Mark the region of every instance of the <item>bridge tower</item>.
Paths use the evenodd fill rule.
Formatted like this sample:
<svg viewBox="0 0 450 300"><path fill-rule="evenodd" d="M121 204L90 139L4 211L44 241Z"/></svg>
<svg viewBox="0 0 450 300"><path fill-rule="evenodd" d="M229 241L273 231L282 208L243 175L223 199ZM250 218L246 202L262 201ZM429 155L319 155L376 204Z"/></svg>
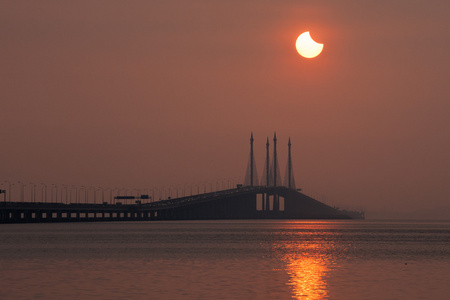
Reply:
<svg viewBox="0 0 450 300"><path fill-rule="evenodd" d="M285 176L285 180L284 185L290 189L296 189L294 176L292 164L291 149L291 141L289 137L288 148L288 159Z"/></svg>
<svg viewBox="0 0 450 300"><path fill-rule="evenodd" d="M253 137L253 133L251 133L250 144L250 156L248 164L245 178L244 183L245 186L257 186L258 184L258 179L254 154L253 147L254 138Z"/></svg>
<svg viewBox="0 0 450 300"><path fill-rule="evenodd" d="M266 155L262 178L261 181L261 185L264 186L268 187L270 184L270 170L269 172L270 166L270 160L269 147L270 145L269 140L267 137L266 148ZM269 195L264 195L263 193L262 198L262 210L269 211L270 209L269 199Z"/></svg>
<svg viewBox="0 0 450 300"><path fill-rule="evenodd" d="M277 142L276 131L274 134L273 142L274 140L273 157L273 161L271 166L270 175L271 183L270 181L270 186L274 186L275 190L273 198L273 210L278 212L279 208L279 199L276 191L276 187L281 184L281 180L280 172L277 155Z"/></svg>
<svg viewBox="0 0 450 300"><path fill-rule="evenodd" d="M275 133L273 137L273 151L272 164L270 165L270 169L269 182L268 186L271 186L276 187L281 185L282 184L281 180L280 171L280 167L278 163L277 146L277 134Z"/></svg>

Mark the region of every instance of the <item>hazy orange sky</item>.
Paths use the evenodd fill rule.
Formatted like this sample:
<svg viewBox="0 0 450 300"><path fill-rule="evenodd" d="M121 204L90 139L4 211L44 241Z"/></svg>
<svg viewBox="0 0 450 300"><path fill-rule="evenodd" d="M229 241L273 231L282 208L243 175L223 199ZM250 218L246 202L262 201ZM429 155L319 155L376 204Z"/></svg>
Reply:
<svg viewBox="0 0 450 300"><path fill-rule="evenodd" d="M286 164L288 136L292 139L293 162L297 186L329 203L350 208L364 208L367 212L432 210L440 212L439 218L450 218L450 86L448 82L450 77L450 2L445 0L349 1L87 1L0 1L0 144L0 180L135 188L189 184L244 177L249 151L249 135L253 130L258 171L262 175L266 138L277 132L279 160L282 175ZM314 59L301 58L294 48L297 36L308 29L316 41L325 44L322 54Z"/></svg>

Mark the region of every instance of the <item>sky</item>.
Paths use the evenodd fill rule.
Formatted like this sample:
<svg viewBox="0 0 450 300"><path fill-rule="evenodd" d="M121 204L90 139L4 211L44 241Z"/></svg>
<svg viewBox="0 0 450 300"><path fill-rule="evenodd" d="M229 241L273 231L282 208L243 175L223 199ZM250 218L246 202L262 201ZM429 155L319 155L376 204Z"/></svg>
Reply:
<svg viewBox="0 0 450 300"><path fill-rule="evenodd" d="M0 183L11 182L81 185L123 188L145 188L177 186L181 189L200 184L220 185L229 181L243 181L249 156L249 139L252 131L258 172L262 175L266 140L277 133L279 161L283 175L287 157L287 141L291 137L293 166L297 187L318 199L340 207L365 210L369 217L429 217L450 219L450 65L448 55L450 51L450 2L445 0L349 1L219 1L194 0L190 1L44 1L0 1ZM295 50L296 37L309 30L313 39L324 44L323 52L314 59L303 59Z"/></svg>

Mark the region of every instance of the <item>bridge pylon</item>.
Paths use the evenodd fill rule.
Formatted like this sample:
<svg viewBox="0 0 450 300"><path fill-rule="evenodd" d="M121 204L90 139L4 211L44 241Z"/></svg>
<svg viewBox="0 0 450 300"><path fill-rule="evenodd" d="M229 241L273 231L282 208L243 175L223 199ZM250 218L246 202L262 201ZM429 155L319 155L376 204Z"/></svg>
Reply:
<svg viewBox="0 0 450 300"><path fill-rule="evenodd" d="M277 142L276 131L274 134L273 143L274 141L273 150L273 155L272 162L269 172L270 170L270 186L274 187L275 188L273 196L273 211L279 211L279 198L276 190L277 186L283 185L282 184L277 154Z"/></svg>
<svg viewBox="0 0 450 300"><path fill-rule="evenodd" d="M256 165L253 148L253 141L254 143L253 133L251 133L250 144L250 155L247 167L246 176L245 175L244 185L247 186L258 186L258 177L257 172Z"/></svg>
<svg viewBox="0 0 450 300"><path fill-rule="evenodd" d="M262 186L268 187L270 184L270 171L269 173L270 165L270 151L269 149L270 145L269 140L267 137L266 148L266 154L265 161L262 178L261 183ZM262 210L266 211L270 211L270 206L269 195L268 193L262 195Z"/></svg>
<svg viewBox="0 0 450 300"><path fill-rule="evenodd" d="M291 141L289 137L288 148L288 158L285 176L284 185L285 186L290 189L294 189L295 190L296 188L293 169L292 163L291 148Z"/></svg>
<svg viewBox="0 0 450 300"><path fill-rule="evenodd" d="M280 199L277 191L277 187L286 187L293 190L296 189L292 162L291 147L291 140L289 137L288 146L288 158L285 176L283 181L280 174L280 170L277 153L277 137L275 131L273 139L273 148L272 161L270 155L270 147L269 138L267 138L266 147L266 156L261 180L259 186L256 169L256 165L253 148L253 141L254 143L253 133L251 133L250 142L250 156L248 162L246 174L244 182L244 186L257 186L268 187L270 192L264 193L262 196L262 211L280 211Z"/></svg>

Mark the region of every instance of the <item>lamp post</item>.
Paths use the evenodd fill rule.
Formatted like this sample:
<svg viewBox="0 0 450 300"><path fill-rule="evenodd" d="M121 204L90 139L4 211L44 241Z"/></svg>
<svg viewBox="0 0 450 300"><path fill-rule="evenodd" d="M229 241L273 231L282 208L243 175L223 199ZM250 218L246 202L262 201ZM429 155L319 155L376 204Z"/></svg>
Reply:
<svg viewBox="0 0 450 300"><path fill-rule="evenodd" d="M131 190L131 196L137 195L134 197L139 198L141 194L141 190L136 188L132 189Z"/></svg>
<svg viewBox="0 0 450 300"><path fill-rule="evenodd" d="M36 185L31 182L29 183L30 185L30 202L33 202L34 204L35 200L35 193Z"/></svg>
<svg viewBox="0 0 450 300"><path fill-rule="evenodd" d="M172 187L170 186L169 185L166 189L166 199L172 198Z"/></svg>
<svg viewBox="0 0 450 300"><path fill-rule="evenodd" d="M154 186L156 187L152 187L152 198L154 202L156 198L156 201L160 201L158 200L159 198L159 191L158 187ZM158 197L155 196L158 195Z"/></svg>
<svg viewBox="0 0 450 300"><path fill-rule="evenodd" d="M24 188L25 184L23 182L19 181L18 180L19 188L19 201L24 202Z"/></svg>
<svg viewBox="0 0 450 300"><path fill-rule="evenodd" d="M6 204L6 190L0 190L0 194L3 193L4 194L3 196L3 200ZM9 194L9 189L8 192ZM7 182L6 180L5 182Z"/></svg>
<svg viewBox="0 0 450 300"><path fill-rule="evenodd" d="M79 197L79 201L81 204L82 200L81 197L82 193L85 188L83 185L81 187L80 185Z"/></svg>
<svg viewBox="0 0 450 300"><path fill-rule="evenodd" d="M150 202L153 202L154 200L154 188L151 189L152 195L152 199L151 197Z"/></svg>
<svg viewBox="0 0 450 300"><path fill-rule="evenodd" d="M165 187L163 186L162 185L159 189L158 193L159 195L160 200L164 200L165 192Z"/></svg>
<svg viewBox="0 0 450 300"><path fill-rule="evenodd" d="M47 201L47 185L43 183L41 183L41 201L44 203L48 202Z"/></svg>
<svg viewBox="0 0 450 300"><path fill-rule="evenodd" d="M5 183L7 182L8 184L8 202L11 202L11 182L7 181L5 181Z"/></svg>
<svg viewBox="0 0 450 300"><path fill-rule="evenodd" d="M92 189L93 193L94 204L96 204L96 188L92 186L89 186L89 190L87 191L91 191Z"/></svg>
<svg viewBox="0 0 450 300"><path fill-rule="evenodd" d="M119 188L114 188L115 193L114 194L114 195L119 196L120 196L120 192ZM111 190L111 200L112 202L114 198L113 194L113 190Z"/></svg>
<svg viewBox="0 0 450 300"><path fill-rule="evenodd" d="M110 195L110 204L113 204L113 188L108 188L110 192L109 197Z"/></svg>
<svg viewBox="0 0 450 300"><path fill-rule="evenodd" d="M189 184L184 184L183 187L183 197L186 197L187 196L186 189L186 185L187 185Z"/></svg>
<svg viewBox="0 0 450 300"><path fill-rule="evenodd" d="M78 188L77 186L72 185L70 192L70 201L72 204L72 189L75 189L75 203L77 204L79 203Z"/></svg>
<svg viewBox="0 0 450 300"><path fill-rule="evenodd" d="M96 188L99 190L101 190L102 194L102 205L104 202L104 189L101 187Z"/></svg>
<svg viewBox="0 0 450 300"><path fill-rule="evenodd" d="M25 190L25 186L26 186L22 181L21 190L21 201L24 202L25 202L25 195L24 197Z"/></svg>
<svg viewBox="0 0 450 300"><path fill-rule="evenodd" d="M17 184L13 183L11 185L10 183L10 187L9 185L11 191L10 194L11 197L11 194L13 187ZM11 200L8 201L11 202ZM11 198L10 196L9 199Z"/></svg>
<svg viewBox="0 0 450 300"><path fill-rule="evenodd" d="M86 205L89 201L88 187L85 186L84 188L85 196L85 203Z"/></svg>
<svg viewBox="0 0 450 300"><path fill-rule="evenodd" d="M51 201L52 203L57 203L58 201L58 189L56 184L52 184L51 187ZM55 190L55 201L53 202L53 190Z"/></svg>
<svg viewBox="0 0 450 300"><path fill-rule="evenodd" d="M65 203L67 206L68 201L66 200L68 200L67 195L68 197L67 192L68 192L67 189L68 189L66 185L62 184L61 191L61 203L63 203L63 199L62 194L63 196L63 190L65 190Z"/></svg>
<svg viewBox="0 0 450 300"><path fill-rule="evenodd" d="M124 192L123 196L131 196L129 194L129 190L124 188L123 190ZM125 203L128 204L130 204L128 202L129 200L128 199L124 199Z"/></svg>
<svg viewBox="0 0 450 300"><path fill-rule="evenodd" d="M105 188L105 191L108 191L109 189L109 195L110 195L109 199L109 203L112 204L112 192L111 188L107 188L109 187Z"/></svg>

